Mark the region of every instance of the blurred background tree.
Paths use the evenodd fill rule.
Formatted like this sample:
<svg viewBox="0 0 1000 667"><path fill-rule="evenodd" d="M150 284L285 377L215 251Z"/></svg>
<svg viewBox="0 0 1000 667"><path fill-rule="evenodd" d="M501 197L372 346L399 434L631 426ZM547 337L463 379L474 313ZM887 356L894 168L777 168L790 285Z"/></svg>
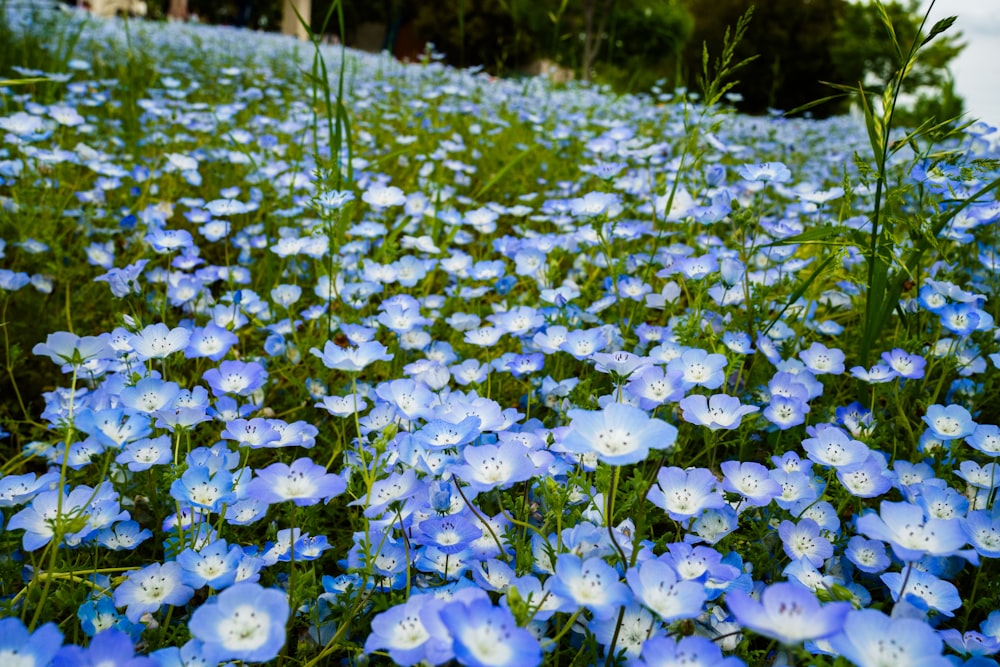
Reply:
<svg viewBox="0 0 1000 667"><path fill-rule="evenodd" d="M712 59L721 52L724 35L751 6L755 6L750 26L735 55L736 60L758 56L737 73L738 110L758 115L772 109L789 110L836 93L824 81L881 90L899 65L873 0L342 0L346 35L339 35L335 19L327 28L327 35L368 50L391 50L399 57L413 59L428 42L454 66L480 66L496 76L536 73L538 61L549 61L582 79L610 85L617 92L646 92L657 83L665 90L682 85L698 91L704 44ZM960 35L948 32L927 45L905 85L906 104L897 117L903 122L932 115L944 120L962 112L962 100L955 93L948 66L964 47ZM203 20L268 29L279 28L282 0L189 0L190 8ZM912 42L922 19L918 0L892 0L884 5L904 49ZM810 109L818 117L847 112L851 101L845 96ZM318 33L333 0L312 0L312 29Z"/></svg>

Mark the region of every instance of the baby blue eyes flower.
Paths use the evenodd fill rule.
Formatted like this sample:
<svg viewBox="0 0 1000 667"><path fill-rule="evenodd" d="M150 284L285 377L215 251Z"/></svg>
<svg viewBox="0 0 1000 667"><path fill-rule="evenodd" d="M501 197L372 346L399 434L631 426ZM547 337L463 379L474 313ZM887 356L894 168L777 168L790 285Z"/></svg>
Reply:
<svg viewBox="0 0 1000 667"><path fill-rule="evenodd" d="M759 407L742 404L738 398L724 394L716 394L708 398L700 394L694 394L684 398L679 402L679 406L682 410L682 418L689 423L706 426L713 431L720 429L733 430L740 426L742 417L760 411Z"/></svg>
<svg viewBox="0 0 1000 667"><path fill-rule="evenodd" d="M194 612L188 625L193 636L215 650L220 660L240 660L250 662L266 662L277 656L286 640L285 624L290 613L285 593L274 589L266 589L255 583L238 583L221 592L216 598L198 607Z"/></svg>
<svg viewBox="0 0 1000 667"><path fill-rule="evenodd" d="M55 363L72 367L79 367L105 353L107 346L105 338L93 336L87 336L81 337L69 332L55 332L48 335L45 343L36 344L32 350L34 355L47 356Z"/></svg>
<svg viewBox="0 0 1000 667"><path fill-rule="evenodd" d="M726 595L726 603L739 623L744 627L788 645L794 645L804 641L828 638L842 630L846 617L852 606L847 602L833 602L822 606L812 591L795 582L779 582L764 589L758 602L741 590L733 590Z"/></svg>
<svg viewBox="0 0 1000 667"><path fill-rule="evenodd" d="M538 640L527 630L518 626L511 611L503 607L494 607L489 600L481 597L469 602L455 600L442 607L438 613L441 623L452 636L454 656L462 664L471 667L534 667L542 662L542 653Z"/></svg>
<svg viewBox="0 0 1000 667"><path fill-rule="evenodd" d="M658 615L663 622L667 623L686 618L694 618L700 615L707 596L703 583L680 579L674 569L668 563L655 559L649 559L637 566L629 569L626 575L626 579L637 600Z"/></svg>
<svg viewBox="0 0 1000 667"><path fill-rule="evenodd" d="M857 518L856 522L858 532L870 538L888 542L897 557L905 561L918 561L926 555L939 556L964 555L959 551L967 542L959 520L949 519L927 518L922 507L908 503L883 501L880 506L880 513L869 512Z"/></svg>
<svg viewBox="0 0 1000 667"><path fill-rule="evenodd" d="M596 619L610 618L623 605L628 603L632 596L630 589L619 581L619 573L599 557L592 557L585 560L571 553L563 553L558 556L555 566L555 576L551 585L554 594L567 600L567 606L563 611L575 612L578 607L583 607L591 611Z"/></svg>
<svg viewBox="0 0 1000 667"><path fill-rule="evenodd" d="M331 341L327 341L322 351L317 348L311 348L310 352L315 356L319 357L325 366L330 369L351 372L359 372L375 361L388 361L393 359L394 355L388 352L387 347L376 341L369 341L345 348L341 348Z"/></svg>
<svg viewBox="0 0 1000 667"><path fill-rule="evenodd" d="M570 410L568 414L571 420L569 427L560 444L564 451L583 455L594 454L600 460L611 465L625 465L643 460L648 456L650 449L665 450L673 446L677 435L676 427L649 416L642 410L622 403L610 403L602 411Z"/></svg>
<svg viewBox="0 0 1000 667"><path fill-rule="evenodd" d="M969 411L959 405L952 405L944 406L935 404L928 407L923 419L930 429L933 435L942 440L947 440L964 438L973 434L976 426Z"/></svg>
<svg viewBox="0 0 1000 667"><path fill-rule="evenodd" d="M60 649L63 639L63 635L54 623L46 623L31 633L17 617L0 618L0 655L7 667L25 667L49 665L53 658Z"/></svg>
<svg viewBox="0 0 1000 667"><path fill-rule="evenodd" d="M683 521L699 515L705 510L722 507L725 503L723 496L718 490L718 481L709 470L702 468L693 468L685 471L678 467L664 467L659 470L656 484L652 487L647 495L648 500L668 513L672 520Z"/></svg>
<svg viewBox="0 0 1000 667"><path fill-rule="evenodd" d="M182 567L176 562L171 561L163 564L154 563L142 569L129 572L125 581L115 590L114 600L117 607L126 607L126 617L133 623L139 622L141 616L148 612L156 612L162 605L185 605L193 596L193 589L182 582Z"/></svg>
<svg viewBox="0 0 1000 667"><path fill-rule="evenodd" d="M269 504L290 500L299 506L313 505L340 495L346 490L346 483L340 476L327 473L325 467L316 464L309 458L295 459L290 466L279 462L257 471L255 477L247 485L246 494Z"/></svg>
<svg viewBox="0 0 1000 667"><path fill-rule="evenodd" d="M858 667L885 667L891 665L906 665L910 667L948 667L953 664L942 655L943 643L937 632L924 622L910 618L891 618L878 610L864 609L848 613L841 632L830 638L830 644L834 650Z"/></svg>

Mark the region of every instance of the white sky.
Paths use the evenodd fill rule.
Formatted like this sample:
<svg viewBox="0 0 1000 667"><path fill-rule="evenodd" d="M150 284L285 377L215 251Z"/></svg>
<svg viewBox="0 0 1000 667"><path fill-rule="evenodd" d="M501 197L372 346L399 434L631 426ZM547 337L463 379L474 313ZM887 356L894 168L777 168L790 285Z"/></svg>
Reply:
<svg viewBox="0 0 1000 667"><path fill-rule="evenodd" d="M960 31L967 46L952 63L951 70L956 82L956 92L964 98L966 111L971 117L978 118L994 126L1000 126L1000 0L937 0L934 4L928 25L932 25L939 19L949 16L957 16L958 20L949 32ZM923 12L931 4L929 0L922 0L921 5Z"/></svg>

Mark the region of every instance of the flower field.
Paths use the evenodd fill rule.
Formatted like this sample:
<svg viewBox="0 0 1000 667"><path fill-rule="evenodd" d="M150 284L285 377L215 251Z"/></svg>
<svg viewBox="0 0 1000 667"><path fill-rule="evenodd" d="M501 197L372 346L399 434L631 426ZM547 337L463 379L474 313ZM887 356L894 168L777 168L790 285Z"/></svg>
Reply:
<svg viewBox="0 0 1000 667"><path fill-rule="evenodd" d="M502 79L441 66L432 53L417 64L234 29L116 21L1 5L6 52L0 85L0 318L4 370L0 396L0 659L14 665L647 665L995 665L1000 648L1000 331L996 324L1000 291L1000 133L983 123L892 127L892 90L861 114L824 120L740 116L725 104L731 51L706 73L706 89L621 97L593 85L552 86L540 79Z"/></svg>

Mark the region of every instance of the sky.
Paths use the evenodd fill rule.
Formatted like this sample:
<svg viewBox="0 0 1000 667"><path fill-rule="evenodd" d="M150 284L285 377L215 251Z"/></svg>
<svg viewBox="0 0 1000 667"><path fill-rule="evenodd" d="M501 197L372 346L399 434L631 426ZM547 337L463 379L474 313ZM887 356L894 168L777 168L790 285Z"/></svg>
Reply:
<svg viewBox="0 0 1000 667"><path fill-rule="evenodd" d="M958 16L958 21L948 32L959 30L962 34L962 40L968 45L952 63L951 70L956 82L956 92L965 99L965 109L971 117L980 119L996 127L1000 126L1000 0L937 0L934 4L928 26L947 16ZM920 5L925 12L930 5L929 0L923 0Z"/></svg>

